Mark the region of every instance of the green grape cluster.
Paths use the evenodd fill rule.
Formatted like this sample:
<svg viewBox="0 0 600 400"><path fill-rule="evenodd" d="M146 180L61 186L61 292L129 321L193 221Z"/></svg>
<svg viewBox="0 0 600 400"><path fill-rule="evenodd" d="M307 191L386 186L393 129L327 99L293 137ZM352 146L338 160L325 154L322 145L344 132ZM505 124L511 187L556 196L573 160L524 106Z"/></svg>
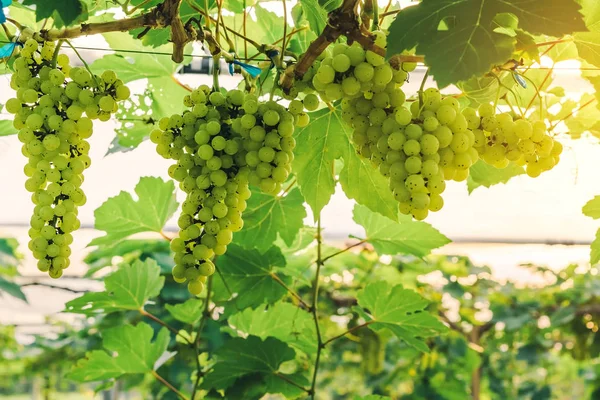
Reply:
<svg viewBox="0 0 600 400"><path fill-rule="evenodd" d="M246 201L251 195L248 185L256 185L266 193L277 194L281 189L281 185L289 176L295 141L292 136L295 125L301 117L293 114L274 102L260 102L257 96L233 89L225 94L212 90L207 86L201 86L183 99L188 110L183 113L159 120L159 128L151 133L150 138L161 156L177 161L169 169L169 175L178 182L186 196L178 222L180 230L179 236L171 241L171 247L175 254L175 265L172 272L175 280L181 283L188 281L188 290L195 295L201 293L208 276L214 273L215 267L211 260L214 256L224 254L235 233L243 228L242 212L246 209Z"/></svg>
<svg viewBox="0 0 600 400"><path fill-rule="evenodd" d="M248 170L247 177L250 185L259 187L263 192L274 195L280 192L282 185L287 179L291 171L291 163L294 158L293 152L296 142L293 136L295 125L307 125L309 116L303 112L304 107L303 103L294 99L290 104L289 110L273 101L262 103L253 95L249 93L245 99L239 116L232 123L232 129L242 137L242 144L245 151L245 160Z"/></svg>
<svg viewBox="0 0 600 400"><path fill-rule="evenodd" d="M395 90L397 85L402 85L406 80L409 72L414 69L416 65L406 63L404 67L398 70L394 69L383 57L371 51L364 49L359 43L355 42L351 45L340 43L336 44L322 53L318 60L312 65L297 85L308 86L316 90L323 101L330 102L337 100L365 96L369 99L375 97L374 101L378 104L388 103L394 106L402 104L405 100L404 93L400 90ZM381 31L374 32L375 44L383 48L386 48L386 34Z"/></svg>
<svg viewBox="0 0 600 400"><path fill-rule="evenodd" d="M25 183L26 190L32 193L32 200L35 205L31 222L29 247L37 261L39 270L46 272L53 278L58 278L69 265L70 245L73 239L72 232L79 228L78 207L86 203L86 197L81 188L84 170L90 166L88 138L93 134L93 119L107 120L118 108L117 101L128 99L129 90L113 71L106 71L100 76L92 76L85 68L70 67L68 56L58 53L54 42L39 43L33 39L28 39L14 63L15 71L11 78L10 86L16 91L16 98L9 99L6 104L6 110L14 115L14 127L19 130L18 139L23 143L22 153L29 159L23 170L28 178Z"/></svg>
<svg viewBox="0 0 600 400"><path fill-rule="evenodd" d="M442 194L446 187L445 180L464 180L468 175L468 169L478 158L478 153L473 149L474 133L468 129L466 117L460 112L460 106L457 100L451 97L443 98L437 88L426 89L422 95L422 105L416 100L408 109L403 103L396 105L374 102L375 96L368 98L369 94L342 102L345 118L353 128L353 141L360 155L371 160L384 176L389 177L389 186L403 214L411 215L418 220L425 219L430 211L435 212L440 210L444 204Z"/></svg>
<svg viewBox="0 0 600 400"><path fill-rule="evenodd" d="M505 168L511 161L526 168L526 173L531 177L538 177L542 172L550 170L559 162L563 148L562 144L549 135L546 124L540 120L532 122L523 118L514 119L510 113L496 114L495 109L491 104L482 104L477 111L471 110L469 117L473 122L475 137L475 148L485 162L498 168Z"/></svg>

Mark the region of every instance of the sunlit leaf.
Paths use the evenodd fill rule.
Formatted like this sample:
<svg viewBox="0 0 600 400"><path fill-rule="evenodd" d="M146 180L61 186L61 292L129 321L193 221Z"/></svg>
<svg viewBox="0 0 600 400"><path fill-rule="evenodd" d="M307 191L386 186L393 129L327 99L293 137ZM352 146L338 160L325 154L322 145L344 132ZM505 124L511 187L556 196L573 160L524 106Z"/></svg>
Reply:
<svg viewBox="0 0 600 400"><path fill-rule="evenodd" d="M122 310L141 310L150 298L157 297L164 284L164 277L160 276L160 268L153 259L142 261L138 260L131 264L122 264L117 271L104 279L105 291L101 292L89 292L68 302L65 309L66 312L90 315L102 313L106 314Z"/></svg>
<svg viewBox="0 0 600 400"><path fill-rule="evenodd" d="M447 331L446 327L435 317L425 310L429 302L414 291L403 288L401 285L391 286L386 281L377 281L369 284L357 294L358 305L363 309L361 313L368 323L370 328L376 331L388 329L400 339L419 350L425 352L429 351L425 339Z"/></svg>
<svg viewBox="0 0 600 400"><path fill-rule="evenodd" d="M120 377L125 374L147 373L153 371L156 363L166 350L169 343L169 334L166 328L161 329L153 342L154 331L150 325L140 322L137 326L123 325L108 329L102 332L104 350L97 350L87 353L85 359L79 360L73 370L68 374L68 378L80 382L96 381Z"/></svg>
<svg viewBox="0 0 600 400"><path fill-rule="evenodd" d="M150 177L142 177L134 189L139 199L135 201L129 192L122 192L118 195L107 200L94 212L95 218L95 228L106 232L106 236L98 237L90 242L88 246L115 244L120 240L136 233L145 232L160 232L166 222L174 213L178 205L175 198L173 181L164 181L160 178Z"/></svg>
<svg viewBox="0 0 600 400"><path fill-rule="evenodd" d="M407 216L401 216L398 223L392 220L379 214L374 213L364 206L356 205L353 213L354 221L360 225L365 229L367 237L365 239L374 246L376 251L381 254L411 254L420 257L427 255L431 250L443 246L451 241L443 235L429 224L424 222L413 221L411 217Z"/></svg>

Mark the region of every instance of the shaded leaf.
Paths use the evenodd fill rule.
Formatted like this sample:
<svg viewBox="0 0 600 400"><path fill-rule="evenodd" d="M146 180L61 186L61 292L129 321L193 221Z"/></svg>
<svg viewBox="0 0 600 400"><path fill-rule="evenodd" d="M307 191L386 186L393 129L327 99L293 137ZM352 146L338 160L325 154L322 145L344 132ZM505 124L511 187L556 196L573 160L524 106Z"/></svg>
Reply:
<svg viewBox="0 0 600 400"><path fill-rule="evenodd" d="M388 218L372 212L364 206L356 205L353 212L354 221L360 225L365 229L367 235L366 240L373 245L376 251L380 254L412 254L419 257L427 255L432 249L440 247L451 241L429 224L424 222L413 221L409 216L401 216L399 222L392 221Z"/></svg>
<svg viewBox="0 0 600 400"><path fill-rule="evenodd" d="M255 336L250 336L246 339L238 338L231 339L221 348L215 354L217 361L213 368L205 377L202 388L225 389L232 385L236 379L251 375L257 380L265 380L267 376L277 373L281 363L294 359L294 351L283 342L277 339L270 337L263 341Z"/></svg>
<svg viewBox="0 0 600 400"><path fill-rule="evenodd" d="M7 280L0 275L0 293L6 293L27 303L27 299L20 287L17 283Z"/></svg>
<svg viewBox="0 0 600 400"><path fill-rule="evenodd" d="M414 291L405 289L400 285L391 287L386 281L378 281L369 284L362 290L357 293L358 305L367 310L368 316L363 309L362 314L369 323L368 327L376 331L388 329L411 346L423 352L429 351L424 339L435 336L448 330L440 321L425 310L429 302Z"/></svg>
<svg viewBox="0 0 600 400"><path fill-rule="evenodd" d="M432 74L440 87L476 76L481 76L490 70L493 65L501 64L510 58L515 49L516 39L493 31L499 25L493 21L499 13L508 13L513 15L519 20L519 28L533 34L545 34L558 37L578 31L586 31L579 4L574 0L514 0L509 2L502 0L473 1L469 0L424 0L417 5L404 8L396 17L389 29L387 53L388 57L415 48L417 54L423 54ZM439 29L440 24L445 24L448 29Z"/></svg>
<svg viewBox="0 0 600 400"><path fill-rule="evenodd" d="M317 350L316 335L314 323L311 314L290 303L279 302L272 306L263 306L256 309L247 309L240 313L235 314L228 318L228 322L236 329L250 335L256 336L264 339L268 337L274 337L307 354L315 354Z"/></svg>
<svg viewBox="0 0 600 400"><path fill-rule="evenodd" d="M224 255L217 258L217 265L219 274L215 275L215 283L224 287L214 289L224 295L230 291L237 294L235 301L237 308L255 307L264 303L273 304L288 292L273 277L276 267L285 267L286 263L284 256L278 248L272 246L266 253L261 253L257 250L247 250L237 245L231 244ZM282 281L287 284L290 280L286 277L280 277Z"/></svg>
<svg viewBox="0 0 600 400"><path fill-rule="evenodd" d="M61 22L65 25L70 25L84 15L87 20L87 7L85 3L80 0L55 0L51 1L43 0L24 0L22 5L31 6L35 6L36 18L38 22L46 18L56 18L58 15ZM56 27L61 27L60 25Z"/></svg>

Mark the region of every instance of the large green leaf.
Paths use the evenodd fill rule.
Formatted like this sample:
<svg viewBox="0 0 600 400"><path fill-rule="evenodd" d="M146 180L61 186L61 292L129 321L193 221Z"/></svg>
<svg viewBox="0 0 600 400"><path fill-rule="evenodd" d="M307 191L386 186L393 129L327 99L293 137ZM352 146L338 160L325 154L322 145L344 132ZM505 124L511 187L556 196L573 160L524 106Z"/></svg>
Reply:
<svg viewBox="0 0 600 400"><path fill-rule="evenodd" d="M494 185L502 183L507 183L512 177L524 174L525 172L523 168L511 162L507 167L500 169L490 165L479 159L470 169L469 176L467 182L469 193L471 193L477 188L481 186L488 188Z"/></svg>
<svg viewBox="0 0 600 400"><path fill-rule="evenodd" d="M520 28L533 34L545 34L558 37L578 31L586 31L583 18L579 11L582 7L574 0L424 0L417 5L404 8L396 17L389 30L387 53L388 57L415 48L417 54L425 55L425 61L440 87L485 74L493 65L502 64L510 58L515 48L516 39L495 31L499 26L495 16L501 13L509 13L518 18Z"/></svg>
<svg viewBox="0 0 600 400"><path fill-rule="evenodd" d="M183 303L173 305L171 304L166 304L165 307L168 312L176 319L182 322L189 324L195 324L199 320L202 315L203 311L203 300L192 298Z"/></svg>
<svg viewBox="0 0 600 400"><path fill-rule="evenodd" d="M332 110L325 108L310 114L311 120L306 127L298 130L295 135L297 142L293 165L301 191L306 201L311 206L315 219L322 209L329 201L335 189L334 161L340 158L344 160L344 166L340 173L340 183L347 196L368 207L372 210L393 219L397 217L397 203L393 198L385 178L366 160L359 157L351 141L352 129L342 121L339 107Z"/></svg>
<svg viewBox="0 0 600 400"><path fill-rule="evenodd" d="M272 247L264 253L254 250L245 249L232 243L224 255L217 258L218 273L215 277L216 284L222 286L215 291L221 291L223 296L225 291L238 294L235 298L235 305L240 309L257 306L266 303L273 304L285 295L286 289L274 279L277 267L285 267L286 261L280 250L276 247ZM286 284L291 280L286 277L277 277Z"/></svg>
<svg viewBox="0 0 600 400"><path fill-rule="evenodd" d="M438 319L425 310L429 302L414 291L403 288L401 285L391 286L386 281L378 281L369 284L362 290L357 293L358 305L364 310L360 313L367 319L370 328L376 331L384 329L389 329L400 339L419 350L427 352L428 348L424 340L429 337L435 336L448 330Z"/></svg>
<svg viewBox="0 0 600 400"><path fill-rule="evenodd" d="M119 242L115 245L98 247L86 255L84 262L90 266L85 275L87 277L92 276L98 271L105 267L112 266L114 257L119 257L123 262L130 263L138 259L153 258L164 270L162 257L165 256L171 257L170 243L162 238L160 239L138 239L124 240ZM174 263L172 260L169 264L169 273Z"/></svg>
<svg viewBox="0 0 600 400"><path fill-rule="evenodd" d="M246 339L238 338L231 339L215 353L217 361L213 368L206 376L202 386L206 388L225 389L234 384L237 379L250 375L256 380L264 380L268 377L279 373L279 368L283 362L294 360L295 352L285 343L277 339L270 337L263 341L255 336L250 336Z"/></svg>
<svg viewBox="0 0 600 400"><path fill-rule="evenodd" d="M117 378L125 374L143 374L155 370L155 364L167 349L169 342L169 334L166 328L161 329L153 342L154 331L150 325L140 322L137 326L127 324L103 330L103 346L105 350L96 350L86 354L86 358L78 361L72 371L68 374L68 378L80 382L89 382Z"/></svg>
<svg viewBox="0 0 600 400"><path fill-rule="evenodd" d="M51 1L43 0L24 0L22 5L31 6L35 6L36 16L37 21L40 21L46 18L53 18L60 21L65 25L69 25L84 16L87 18L87 7L85 3L80 0L55 0ZM56 27L60 27L61 24Z"/></svg>
<svg viewBox="0 0 600 400"><path fill-rule="evenodd" d="M577 47L578 52L579 56L585 60L589 63L595 66L600 66L600 32L579 32L574 35L574 40Z"/></svg>
<svg viewBox="0 0 600 400"><path fill-rule="evenodd" d="M130 193L122 191L119 195L110 198L95 210L95 228L106 232L106 235L92 240L89 245L113 245L125 238L136 233L145 232L161 232L164 225L177 209L178 204L175 197L175 188L172 181L164 181L160 178L152 177L142 177L135 188L135 192L138 196L138 201L134 200Z"/></svg>
<svg viewBox="0 0 600 400"><path fill-rule="evenodd" d="M299 189L295 188L283 196L274 196L255 191L248 201L248 206L243 215L244 221L244 229L235 235L235 242L248 248L253 248L262 252L268 250L280 236L288 246L292 245L299 231L303 226L303 221L306 216L306 211L304 207L304 200Z"/></svg>
<svg viewBox="0 0 600 400"><path fill-rule="evenodd" d="M596 219L600 218L600 196L595 196L594 198L586 203L582 210L583 214L589 217Z"/></svg>
<svg viewBox="0 0 600 400"><path fill-rule="evenodd" d="M119 78L126 82L147 78L169 76L173 74L178 67L177 64L173 63L169 55L172 51L172 46L168 45L162 46L155 48L143 45L141 41L135 39L126 33L107 33L103 35L112 49L126 49L134 52L129 52L125 54L113 54L107 55L93 62L89 67L96 73L100 73L107 69L114 70L117 74Z"/></svg>
<svg viewBox="0 0 600 400"><path fill-rule="evenodd" d="M147 301L151 298L158 296L164 284L164 277L160 276L160 268L154 260L148 258L144 261L137 260L131 264L122 264L116 272L106 277L104 281L106 291L100 292L89 292L67 303L65 312L89 315L104 314L122 310L142 310Z"/></svg>
<svg viewBox="0 0 600 400"><path fill-rule="evenodd" d="M381 254L412 254L419 257L427 255L431 250L443 246L451 241L429 224L424 222L413 221L411 217L402 215L398 223L377 213L374 213L365 207L360 205L355 205L353 213L354 221L360 225L365 229L367 235L366 240L372 244L377 252Z"/></svg>
<svg viewBox="0 0 600 400"><path fill-rule="evenodd" d="M232 315L228 320L229 324L239 331L265 339L269 337L274 337L307 354L315 354L317 350L316 335L315 327L313 319L310 313L290 303L279 302L271 306L262 306L255 309L248 308L242 312Z"/></svg>
<svg viewBox="0 0 600 400"><path fill-rule="evenodd" d="M305 127L296 131L295 135L296 139L295 158L293 162L293 169L297 177L299 186L306 201L312 209L314 215L318 216L323 207L328 203L335 190L335 183L333 165L334 161L347 153L348 141L346 132L347 126L342 123L341 116L338 111L331 111L326 108L310 114L310 123Z"/></svg>

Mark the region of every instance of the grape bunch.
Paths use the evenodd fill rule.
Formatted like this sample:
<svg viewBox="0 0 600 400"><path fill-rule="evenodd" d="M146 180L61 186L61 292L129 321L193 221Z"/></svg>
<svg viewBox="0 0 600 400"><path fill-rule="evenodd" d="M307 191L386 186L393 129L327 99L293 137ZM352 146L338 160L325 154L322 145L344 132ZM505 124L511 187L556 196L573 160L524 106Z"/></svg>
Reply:
<svg viewBox="0 0 600 400"><path fill-rule="evenodd" d="M485 162L498 168L505 168L511 161L521 166L525 166L526 173L531 177L538 177L542 172L550 170L558 163L563 149L562 144L549 135L546 124L540 120L532 122L523 118L515 118L509 113L496 114L493 106L489 104L482 104L477 111L472 110L469 115L469 119L477 126L474 130L475 138L475 148Z"/></svg>
<svg viewBox="0 0 600 400"><path fill-rule="evenodd" d="M399 70L394 69L383 57L369 50L365 51L359 43L355 42L353 44L339 43L325 50L297 84L303 87L307 86L317 91L322 100L326 102L332 102L336 100L360 97L364 95L370 100L375 96L375 102L379 104L388 103L393 106L401 105L405 101L404 91L395 89L406 81L408 74L416 65L407 63ZM386 46L386 34L381 31L374 32L375 44L383 48Z"/></svg>
<svg viewBox="0 0 600 400"><path fill-rule="evenodd" d="M446 187L445 180L464 180L468 175L468 169L478 158L478 153L473 149L474 137L473 132L469 130L466 118L460 111L460 106L457 100L451 97L443 98L437 89L429 88L422 95L423 104L415 100L408 109L403 103L396 105L374 101L375 95L369 99L365 95L342 103L343 110L353 130L353 141L360 155L371 160L384 176L389 177L389 186L403 214L411 215L418 220L425 219L430 211L439 211L444 205L442 195Z"/></svg>
<svg viewBox="0 0 600 400"><path fill-rule="evenodd" d="M296 125L307 125L309 116L303 112L304 104L296 99L291 102L289 111L272 100L261 104L254 95L250 94L245 97L239 117L232 121L232 129L242 137L242 146L246 152L245 161L248 168L247 177L250 185L259 187L263 192L274 195L280 192L282 185L287 179L291 171L291 163L294 158L293 150L296 144L295 140L292 136Z"/></svg>
<svg viewBox="0 0 600 400"><path fill-rule="evenodd" d="M184 98L184 105L189 108L181 115L177 114L159 120L159 128L151 133L150 138L161 156L177 161L169 169L169 175L179 183L180 188L187 194L182 206L182 212L178 220L179 236L171 240L171 248L175 254L175 265L171 273L178 283L188 282L188 289L193 295L201 294L208 276L214 273L215 267L211 260L212 256L224 254L234 232L241 230L243 226L242 213L246 207L246 201L250 196L247 177L248 171L242 137L232 127L231 121L238 117L245 98L244 93L238 90L229 91L226 95L216 91L212 93L208 86L201 86Z"/></svg>
<svg viewBox="0 0 600 400"><path fill-rule="evenodd" d="M32 193L32 200L35 205L31 222L29 247L37 261L38 269L49 274L53 278L59 278L70 263L72 232L79 228L78 207L86 203L86 197L81 188L84 170L90 166L88 138L93 134L93 119L107 120L118 109L117 102L129 98L129 90L113 71L106 71L100 76L92 76L85 68L70 67L68 55L56 54L57 49L54 42L39 43L33 39L28 39L14 63L15 71L11 78L10 86L16 91L16 98L9 99L6 104L6 110L14 115L14 127L19 130L18 139L23 143L22 153L29 159L23 170L28 178L25 183L26 190Z"/></svg>

